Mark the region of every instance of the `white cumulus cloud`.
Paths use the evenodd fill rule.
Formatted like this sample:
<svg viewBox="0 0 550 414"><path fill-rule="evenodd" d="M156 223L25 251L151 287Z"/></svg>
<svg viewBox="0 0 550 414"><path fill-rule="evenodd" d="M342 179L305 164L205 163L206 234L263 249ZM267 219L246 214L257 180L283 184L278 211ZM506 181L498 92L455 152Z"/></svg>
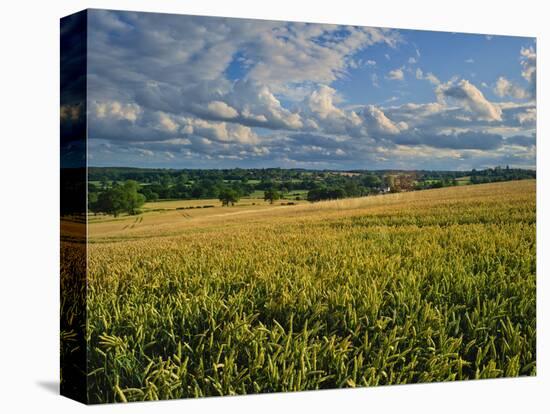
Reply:
<svg viewBox="0 0 550 414"><path fill-rule="evenodd" d="M390 70L388 73L387 78L391 80L400 80L400 81L404 80L404 72L402 68L396 68L398 69Z"/></svg>
<svg viewBox="0 0 550 414"><path fill-rule="evenodd" d="M449 99L458 103L464 108L475 115L479 119L490 121L498 121L502 120L502 111L498 106L493 104L487 100L481 91L467 80L463 79L457 82L455 81L450 81L444 84L439 85L436 89L436 93L440 100Z"/></svg>
<svg viewBox="0 0 550 414"><path fill-rule="evenodd" d="M519 86L513 83L504 77L499 77L493 90L496 95L502 97L509 96L518 99L522 99L526 98L530 95L526 90Z"/></svg>

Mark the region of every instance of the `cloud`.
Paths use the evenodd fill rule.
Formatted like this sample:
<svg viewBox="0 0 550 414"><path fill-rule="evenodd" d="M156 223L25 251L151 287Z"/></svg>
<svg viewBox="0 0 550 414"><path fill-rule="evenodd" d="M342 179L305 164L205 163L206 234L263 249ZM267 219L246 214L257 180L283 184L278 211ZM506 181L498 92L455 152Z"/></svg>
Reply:
<svg viewBox="0 0 550 414"><path fill-rule="evenodd" d="M160 90L157 85L146 86L147 92L141 92L137 97L140 104L151 111L159 110L165 112L170 112L174 114L185 114L214 121L229 121L242 124L251 127L262 127L272 129L297 129L303 126L299 114L284 107L279 100L266 85L247 80L239 80L223 90L218 90L214 96L208 96L207 92L191 90L182 93L189 98L183 101L180 100L180 94L171 89L166 91Z"/></svg>
<svg viewBox="0 0 550 414"><path fill-rule="evenodd" d="M522 125L526 124L530 124L534 125L536 122L536 108L532 107L534 108L528 108L523 112L518 113L514 116L519 122Z"/></svg>
<svg viewBox="0 0 550 414"><path fill-rule="evenodd" d="M306 103L310 110L322 119L331 118L339 118L344 116L343 111L338 108L334 105L335 101L339 100L336 90L326 85L322 85L307 98Z"/></svg>
<svg viewBox="0 0 550 414"><path fill-rule="evenodd" d="M296 144L301 145L320 147L327 148L331 150L341 149L352 150L353 148L352 141L341 138L328 135L309 133L296 133L288 136L289 139Z"/></svg>
<svg viewBox="0 0 550 414"><path fill-rule="evenodd" d="M417 68L415 73L416 79L422 80L423 79L429 81L430 83L434 85L438 85L441 83L439 79L432 73L430 72L425 75L423 71L419 68Z"/></svg>
<svg viewBox="0 0 550 414"><path fill-rule="evenodd" d="M494 93L501 98L506 97L511 97L515 99L535 99L536 95L536 54L533 47L526 48L522 47L520 51L520 62L522 69L521 74L528 84L527 88L522 87L502 76L498 78L493 89Z"/></svg>
<svg viewBox="0 0 550 414"><path fill-rule="evenodd" d="M389 153L405 165L418 165L417 159L451 159L449 167L496 161L483 151L502 151L503 157L514 157L513 149L522 153L515 158L516 163L529 163L532 150L522 152L519 137L532 134L536 119L535 103L491 102L469 81L456 79L443 83L432 73L413 66L419 59L412 54L409 64L388 72L386 79L405 81L405 69L418 79L429 81L435 90L437 102L396 104L405 101L401 84L393 83L398 90L375 90L382 72L375 73L376 62L368 52L369 46L379 45L381 56L404 40L398 31L357 27L124 12L90 11L88 102L90 147L103 165L130 164L133 156L145 165L179 165L216 168L225 165L342 167L383 165L389 168L395 160L382 161ZM531 87L536 73L536 56L533 48L523 48L520 54L523 75ZM366 85L345 96L340 85L356 75ZM508 79L507 84L497 81L495 87L502 96L520 96ZM68 105L61 108L61 116L68 122L84 111ZM365 105L375 101L384 103L377 105ZM366 67L370 70L350 70Z"/></svg>
<svg viewBox="0 0 550 414"><path fill-rule="evenodd" d="M392 80L396 80L403 81L404 79L404 73L402 68L396 68L398 69L391 70L388 72L387 77L388 79Z"/></svg>
<svg viewBox="0 0 550 414"><path fill-rule="evenodd" d="M223 122L211 122L200 119L190 119L188 122L187 135L192 137L195 136L206 138L211 141L228 142L237 142L243 144L257 144L260 140L258 136L253 132L251 128L242 125Z"/></svg>
<svg viewBox="0 0 550 414"><path fill-rule="evenodd" d="M397 134L385 137L386 140L397 145L417 146L446 149L465 150L494 150L503 146L504 140L502 135L472 130L458 131L452 131L441 133L427 130L413 129L409 129Z"/></svg>
<svg viewBox="0 0 550 414"><path fill-rule="evenodd" d="M252 81L239 81L234 84L233 89L226 96L227 101L235 108L239 109L242 115L239 120L246 125L251 126L260 126L275 129L297 129L302 127L303 125L300 115L283 107L280 101L271 91L268 86Z"/></svg>
<svg viewBox="0 0 550 414"><path fill-rule="evenodd" d="M93 102L91 106L89 128L90 136L94 138L107 139L117 142L127 142L156 144L163 143L170 145L186 145L190 143L189 138L205 138L211 141L228 142L237 142L243 144L257 144L260 140L257 134L249 127L239 124L206 120L202 118L178 116L160 111L147 111L135 104L125 104L117 102L111 102L99 103Z"/></svg>
<svg viewBox="0 0 550 414"><path fill-rule="evenodd" d="M473 64L475 61L473 58L469 58L465 60L465 63Z"/></svg>
<svg viewBox="0 0 550 414"><path fill-rule="evenodd" d="M408 120L408 122L415 121L419 121L426 118L439 114L443 113L447 108L443 103L439 102L434 102L430 103L421 104L413 103L407 103L397 107L386 109L386 112L390 112L394 116L400 119Z"/></svg>
<svg viewBox="0 0 550 414"><path fill-rule="evenodd" d="M362 119L353 111L345 111L336 106L341 100L336 90L326 85L320 85L318 89L312 92L303 102L301 112L304 118L310 121L305 124L310 128L320 130L325 133L342 134L346 134L354 136L364 135L367 133L363 130Z"/></svg>
<svg viewBox="0 0 550 414"><path fill-rule="evenodd" d="M382 110L372 105L368 105L363 112L363 116L365 119L369 129L369 131L371 130L375 133L386 135L387 134L399 134L402 130L406 130L409 126L404 122L396 123L391 120L386 116Z"/></svg>
<svg viewBox="0 0 550 414"><path fill-rule="evenodd" d="M524 89L519 86L514 84L502 76L498 78L498 79L493 90L496 95L502 97L509 96L518 99L524 99L529 97L529 93Z"/></svg>
<svg viewBox="0 0 550 414"><path fill-rule="evenodd" d="M122 103L117 101L103 102L98 102L96 101L92 103L92 110L94 110L98 118L103 118L108 116L120 120L126 120L132 122L136 120L141 110L137 104L131 103Z"/></svg>
<svg viewBox="0 0 550 414"><path fill-rule="evenodd" d="M271 147L271 156L279 157L281 161L288 163L293 163L297 162L311 166L317 166L330 165L335 159L341 161L345 160L349 161L357 157L357 148L354 143L348 138L341 138L327 135L310 133L296 133L283 138L284 145L277 147ZM277 142L281 139L274 139L273 142Z"/></svg>
<svg viewBox="0 0 550 414"><path fill-rule="evenodd" d="M520 60L522 68L522 74L523 78L529 82L531 89L531 95L534 99L536 96L536 64L537 60L536 57L536 53L533 47L526 48L522 47L520 51Z"/></svg>
<svg viewBox="0 0 550 414"><path fill-rule="evenodd" d="M251 128L241 125L229 125L228 132L230 142L231 141L236 141L243 144L256 144L260 142L259 137L253 132Z"/></svg>
<svg viewBox="0 0 550 414"><path fill-rule="evenodd" d="M459 149L471 149L490 150L498 148L502 146L503 138L501 135L482 132L470 131L462 132L448 134L441 134L432 136L424 139L424 143L433 147Z"/></svg>
<svg viewBox="0 0 550 414"><path fill-rule="evenodd" d="M233 108L226 103L222 101L211 101L207 106L209 111L211 111L212 115L216 116L216 117L229 119L234 118L238 116L238 112Z"/></svg>
<svg viewBox="0 0 550 414"><path fill-rule="evenodd" d="M429 72L424 78L434 85L438 85L441 83L440 81L433 73Z"/></svg>
<svg viewBox="0 0 550 414"><path fill-rule="evenodd" d="M163 113L159 113L159 122L162 127L166 130L170 132L176 132L179 128L179 127L178 123L173 120L169 115Z"/></svg>
<svg viewBox="0 0 550 414"><path fill-rule="evenodd" d="M345 75L356 53L374 44L381 43L394 47L400 40L399 33L392 30L362 27L279 22L254 20L106 11L92 10L90 14L89 59L89 77L91 98L130 101L158 110L179 112L197 107L206 108L209 102L216 101L232 87L226 76L226 70L232 65L246 67L245 81L268 86L272 93L293 96L301 89L300 101L308 91L308 83L329 83Z"/></svg>
<svg viewBox="0 0 550 414"><path fill-rule="evenodd" d="M452 81L439 85L436 89L436 93L440 99L450 98L452 100L457 102L467 110L475 115L479 119L491 121L498 121L502 120L502 112L500 108L487 100L481 91L467 80L463 79L457 82Z"/></svg>
<svg viewBox="0 0 550 414"><path fill-rule="evenodd" d="M148 156L150 157L155 155L153 151L145 149L140 149L138 148L137 150L140 155L144 156Z"/></svg>
<svg viewBox="0 0 550 414"><path fill-rule="evenodd" d="M526 147L535 146L536 144L536 136L534 135L529 136L521 135L515 135L517 136L512 136L507 138L506 140L506 144L516 145Z"/></svg>
<svg viewBox="0 0 550 414"><path fill-rule="evenodd" d="M283 25L270 32L265 30L259 37L248 44L247 57L254 63L248 75L248 79L269 85L276 93L284 93L287 85L306 82L330 83L345 74L354 54L368 46L378 43L385 43L389 45L394 45L399 41L399 37L395 32L391 31L361 27L292 23L287 25Z"/></svg>

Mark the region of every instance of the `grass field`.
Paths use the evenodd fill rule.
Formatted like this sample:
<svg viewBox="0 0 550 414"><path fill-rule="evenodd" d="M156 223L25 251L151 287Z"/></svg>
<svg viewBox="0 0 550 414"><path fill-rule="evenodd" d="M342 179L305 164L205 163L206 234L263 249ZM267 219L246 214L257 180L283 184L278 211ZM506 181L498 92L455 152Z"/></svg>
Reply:
<svg viewBox="0 0 550 414"><path fill-rule="evenodd" d="M471 177L469 176L463 176L465 177L460 177L456 178L456 181L458 185L467 185L471 184Z"/></svg>
<svg viewBox="0 0 550 414"><path fill-rule="evenodd" d="M291 206L262 204L233 207L183 210L149 211L140 216L98 220L89 224L88 331L88 381L90 402L127 401L411 383L526 375L536 374L535 181L512 182L456 187Z"/></svg>

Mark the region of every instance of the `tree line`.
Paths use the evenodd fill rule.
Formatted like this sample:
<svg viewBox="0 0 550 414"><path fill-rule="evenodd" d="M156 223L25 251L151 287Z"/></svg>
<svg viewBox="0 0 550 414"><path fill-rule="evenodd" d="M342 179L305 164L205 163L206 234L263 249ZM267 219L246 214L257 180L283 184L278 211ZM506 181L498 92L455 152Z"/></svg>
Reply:
<svg viewBox="0 0 550 414"><path fill-rule="evenodd" d="M117 216L122 213L138 214L144 202L171 199L219 199L223 206L232 206L243 197L251 196L255 192L262 192L264 201L272 203L282 198L305 199L312 202L352 197L358 197L385 192L394 192L418 190L458 185L458 178L467 176L472 184L500 181L536 178L536 172L531 170L498 167L481 170L461 171L351 171L345 172L337 171L269 168L265 169L191 170L134 169L130 168L105 168L91 167L89 173L88 194L88 204L90 212L111 214Z"/></svg>
<svg viewBox="0 0 550 414"><path fill-rule="evenodd" d="M140 193L140 184L132 180L128 180L121 184L115 183L109 188L104 191L98 192L88 192L88 200L89 210L94 213L104 213L113 215L115 217L124 212L130 215L134 215L140 213L140 209L146 201L146 197Z"/></svg>

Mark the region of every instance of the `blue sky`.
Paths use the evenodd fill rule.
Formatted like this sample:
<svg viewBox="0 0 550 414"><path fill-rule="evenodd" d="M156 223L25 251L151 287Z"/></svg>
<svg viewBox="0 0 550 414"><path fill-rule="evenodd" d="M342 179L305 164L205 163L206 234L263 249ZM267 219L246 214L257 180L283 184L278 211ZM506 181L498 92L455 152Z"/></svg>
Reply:
<svg viewBox="0 0 550 414"><path fill-rule="evenodd" d="M181 168L286 167L341 169L468 169L506 165L535 169L536 79L536 39L510 36L496 36L238 19L92 10L88 16L88 118L90 165Z"/></svg>
<svg viewBox="0 0 550 414"><path fill-rule="evenodd" d="M373 104L386 104L388 99L395 97L400 99L394 102L406 103L412 99L419 103L426 103L435 100L434 91L422 82L415 82L415 72L417 67L426 72L432 72L440 79L449 79L455 76L466 78L477 84L484 83L488 85L501 75L518 83L522 83L518 52L522 48L535 47L534 39L528 38L505 36L488 37L484 35L408 30L399 31L405 41L393 49L382 45L376 45L357 54L359 59L370 60L377 64L350 70L350 74L335 82L334 86L352 103L359 104L367 102ZM397 85L384 76L391 70L404 67L404 74L407 81ZM499 101L504 100L494 94L491 87L481 89L488 99ZM373 74L377 76L379 87L372 88L372 82L368 81ZM394 95L388 96L389 91L394 91Z"/></svg>

